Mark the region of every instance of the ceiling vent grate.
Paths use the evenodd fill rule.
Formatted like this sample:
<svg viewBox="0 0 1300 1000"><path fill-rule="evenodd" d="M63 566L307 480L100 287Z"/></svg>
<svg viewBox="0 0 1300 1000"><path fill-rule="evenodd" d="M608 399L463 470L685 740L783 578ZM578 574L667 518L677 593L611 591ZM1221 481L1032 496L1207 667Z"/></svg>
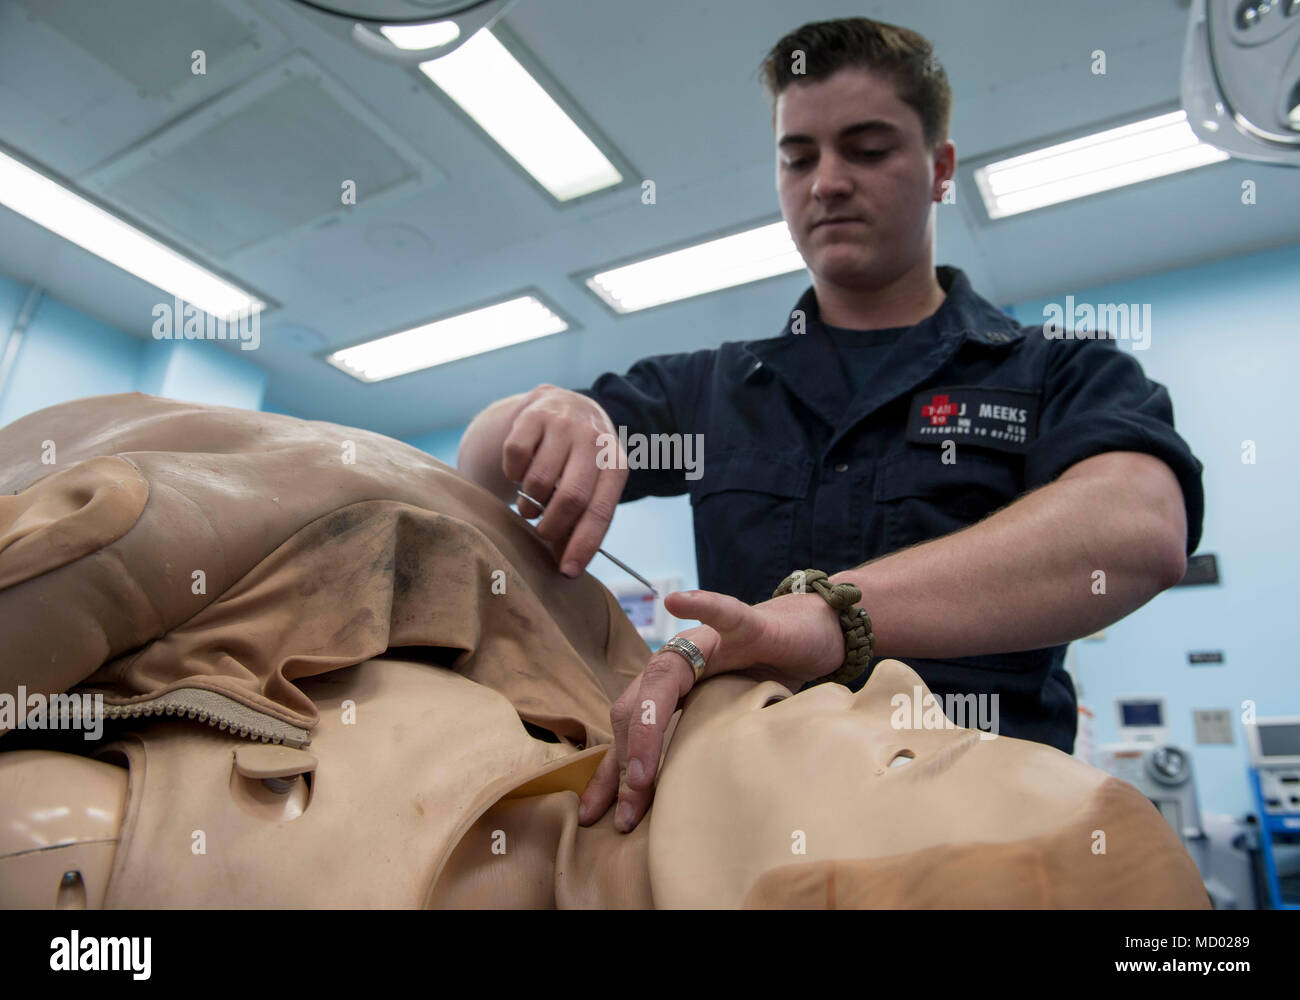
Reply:
<svg viewBox="0 0 1300 1000"><path fill-rule="evenodd" d="M283 238L301 228L347 214L360 215L399 192L405 193L442 175L301 53L210 103L84 178L84 183L110 203L188 247L220 260Z"/></svg>

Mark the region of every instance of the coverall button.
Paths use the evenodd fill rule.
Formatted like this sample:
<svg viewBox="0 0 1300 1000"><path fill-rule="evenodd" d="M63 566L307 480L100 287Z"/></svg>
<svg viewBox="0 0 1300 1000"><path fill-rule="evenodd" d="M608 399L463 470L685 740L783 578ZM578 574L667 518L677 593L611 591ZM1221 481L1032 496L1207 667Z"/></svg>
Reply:
<svg viewBox="0 0 1300 1000"><path fill-rule="evenodd" d="M842 473L848 470L848 465L845 463L840 463L835 466L834 470L838 473Z"/></svg>

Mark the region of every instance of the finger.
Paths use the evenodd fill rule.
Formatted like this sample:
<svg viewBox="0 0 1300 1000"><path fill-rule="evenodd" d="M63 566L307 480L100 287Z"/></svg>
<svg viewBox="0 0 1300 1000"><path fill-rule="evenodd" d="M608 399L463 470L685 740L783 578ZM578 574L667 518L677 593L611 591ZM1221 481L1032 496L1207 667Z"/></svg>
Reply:
<svg viewBox="0 0 1300 1000"><path fill-rule="evenodd" d="M538 517L543 513L543 509L531 501L517 494L515 504L517 509L521 515L528 520L532 520Z"/></svg>
<svg viewBox="0 0 1300 1000"><path fill-rule="evenodd" d="M520 489L535 500L535 504L520 498L520 503L538 512L528 516L537 516L540 512L539 505L548 505L554 486L563 470L568 454L566 441L558 435L546 433L520 481ZM519 505L520 512L524 514L524 507Z"/></svg>
<svg viewBox="0 0 1300 1000"><path fill-rule="evenodd" d="M555 541L567 538L585 510L593 493L597 476L597 471L592 457L584 453L580 445L570 446L562 472L548 503L542 519L537 525L538 534L545 539Z"/></svg>
<svg viewBox="0 0 1300 1000"><path fill-rule="evenodd" d="M616 785L621 786L624 779L627 756L627 735L631 714L631 706L640 687L644 674L644 670L629 685L611 708L610 716L613 730L614 748L605 755L613 758Z"/></svg>
<svg viewBox="0 0 1300 1000"><path fill-rule="evenodd" d="M589 564L607 533L627 480L627 470L601 470L596 479L594 490L586 509L578 521L562 558L561 567L564 573L575 576Z"/></svg>
<svg viewBox="0 0 1300 1000"><path fill-rule="evenodd" d="M665 607L674 617L701 621L719 633L727 647L742 646L759 638L762 628L761 618L754 608L731 596L714 592L697 590L671 593L665 599Z"/></svg>
<svg viewBox="0 0 1300 1000"><path fill-rule="evenodd" d="M540 414L525 410L516 417L503 443L502 454L502 471L510 483L519 483L528 469L545 433L545 423Z"/></svg>
<svg viewBox="0 0 1300 1000"><path fill-rule="evenodd" d="M682 697L691 687L694 675L690 665L680 656L670 651L653 656L642 675L642 681L633 704L625 741L627 748L626 764L623 769L615 821L618 829L627 833L640 822L650 805L664 737L668 724Z"/></svg>
<svg viewBox="0 0 1300 1000"><path fill-rule="evenodd" d="M616 800L619 783L619 765L617 751L612 746L604 756L580 797L579 818L580 824L586 826L599 820Z"/></svg>

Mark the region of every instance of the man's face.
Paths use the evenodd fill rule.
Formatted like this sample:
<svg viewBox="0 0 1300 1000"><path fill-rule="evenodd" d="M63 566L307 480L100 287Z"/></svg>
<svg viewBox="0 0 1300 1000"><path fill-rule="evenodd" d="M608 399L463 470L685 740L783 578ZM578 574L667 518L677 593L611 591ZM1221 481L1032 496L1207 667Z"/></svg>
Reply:
<svg viewBox="0 0 1300 1000"><path fill-rule="evenodd" d="M791 84L779 97L776 105L777 189L784 218L806 264L816 277L844 287L872 287L899 276L921 259L930 259L932 204L942 193L942 181L953 176L953 143L945 141L934 153L926 149L919 115L899 98L890 79L862 68L844 68L825 80ZM846 218L855 221L826 223L831 218Z"/></svg>

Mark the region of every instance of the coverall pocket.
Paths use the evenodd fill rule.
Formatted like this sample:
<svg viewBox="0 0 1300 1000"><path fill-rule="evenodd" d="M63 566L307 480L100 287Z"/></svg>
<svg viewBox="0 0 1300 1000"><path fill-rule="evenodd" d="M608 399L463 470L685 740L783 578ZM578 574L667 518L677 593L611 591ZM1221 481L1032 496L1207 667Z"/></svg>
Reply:
<svg viewBox="0 0 1300 1000"><path fill-rule="evenodd" d="M767 452L731 451L709 456L702 478L690 485L690 500L694 514L697 563L700 568L700 586L704 589L720 589L720 584L709 579L709 567L727 568L729 578L745 580L743 592L731 595L752 604L770 598L772 590L795 568L791 562L796 507L807 498L812 472L811 461L793 462Z"/></svg>
<svg viewBox="0 0 1300 1000"><path fill-rule="evenodd" d="M907 450L888 459L878 468L873 491L873 500L882 507L886 541L890 551L946 535L976 522L1018 498L1023 491L1023 459L1013 455L992 455L966 448L958 450L954 463L944 465L940 449L908 446Z"/></svg>

